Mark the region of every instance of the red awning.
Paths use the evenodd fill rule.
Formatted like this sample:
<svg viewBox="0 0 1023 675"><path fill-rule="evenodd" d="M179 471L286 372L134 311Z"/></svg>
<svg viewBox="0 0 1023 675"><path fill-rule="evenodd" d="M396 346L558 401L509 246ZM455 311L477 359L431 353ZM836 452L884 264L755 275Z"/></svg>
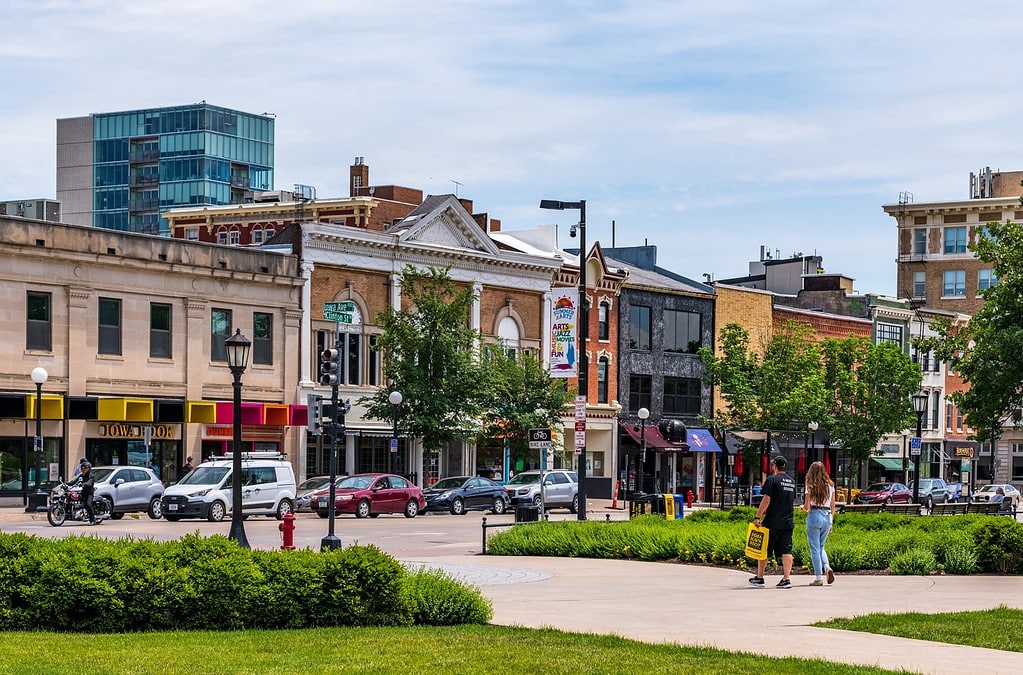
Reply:
<svg viewBox="0 0 1023 675"><path fill-rule="evenodd" d="M656 426L647 425L644 432L639 425L624 425L627 432L634 439L636 443L642 445L644 437L647 448L667 452L687 452L690 448L688 443L683 442L677 443L673 443L664 438Z"/></svg>

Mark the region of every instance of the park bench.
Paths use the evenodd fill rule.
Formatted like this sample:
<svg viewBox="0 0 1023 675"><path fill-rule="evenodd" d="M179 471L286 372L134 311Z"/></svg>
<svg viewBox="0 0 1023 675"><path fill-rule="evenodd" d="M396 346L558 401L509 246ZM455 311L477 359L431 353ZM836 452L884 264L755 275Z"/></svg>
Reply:
<svg viewBox="0 0 1023 675"><path fill-rule="evenodd" d="M916 516L920 515L920 504L884 504L884 512L896 515L901 515Z"/></svg>
<svg viewBox="0 0 1023 675"><path fill-rule="evenodd" d="M968 512L974 514L979 514L998 515L1001 509L1001 503L981 502L972 502L968 504Z"/></svg>
<svg viewBox="0 0 1023 675"><path fill-rule="evenodd" d="M974 510L972 505L965 503L944 503L934 504L930 512L933 515L962 515Z"/></svg>
<svg viewBox="0 0 1023 675"><path fill-rule="evenodd" d="M881 513L883 504L837 504L837 510L841 513Z"/></svg>

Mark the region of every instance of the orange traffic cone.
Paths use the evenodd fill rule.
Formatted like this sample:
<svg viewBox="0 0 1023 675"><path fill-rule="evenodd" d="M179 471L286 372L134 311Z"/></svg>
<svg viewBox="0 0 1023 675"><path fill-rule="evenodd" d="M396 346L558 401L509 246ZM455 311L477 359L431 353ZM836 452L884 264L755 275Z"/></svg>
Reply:
<svg viewBox="0 0 1023 675"><path fill-rule="evenodd" d="M614 488L612 504L611 509L618 509L618 501L617 503L618 497L619 485L620 481L615 481Z"/></svg>

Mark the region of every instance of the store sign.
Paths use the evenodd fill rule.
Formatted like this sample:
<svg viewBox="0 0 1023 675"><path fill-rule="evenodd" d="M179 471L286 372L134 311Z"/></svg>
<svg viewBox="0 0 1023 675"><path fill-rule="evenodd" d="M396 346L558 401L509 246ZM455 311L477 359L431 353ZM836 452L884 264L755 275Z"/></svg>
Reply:
<svg viewBox="0 0 1023 675"><path fill-rule="evenodd" d="M148 442L152 439L176 439L176 427L172 425L159 424L155 425L121 423L99 424L99 436L111 438L141 439Z"/></svg>
<svg viewBox="0 0 1023 675"><path fill-rule="evenodd" d="M963 458L972 458L973 454L973 447L966 447L958 446L954 448L954 453L956 457Z"/></svg>

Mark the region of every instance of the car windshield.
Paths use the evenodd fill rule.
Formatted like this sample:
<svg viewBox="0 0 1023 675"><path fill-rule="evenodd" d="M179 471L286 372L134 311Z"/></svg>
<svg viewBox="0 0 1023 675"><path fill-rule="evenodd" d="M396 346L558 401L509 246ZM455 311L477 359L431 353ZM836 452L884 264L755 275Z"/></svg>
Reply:
<svg viewBox="0 0 1023 675"><path fill-rule="evenodd" d="M437 490L447 490L459 488L465 483L465 477L453 477L440 480L431 487Z"/></svg>
<svg viewBox="0 0 1023 675"><path fill-rule="evenodd" d="M982 487L979 491L985 493L990 492L994 494L999 486L991 485L987 485Z"/></svg>
<svg viewBox="0 0 1023 675"><path fill-rule="evenodd" d="M215 485L220 483L229 472L229 467L201 466L195 468L180 480L178 484L195 485Z"/></svg>
<svg viewBox="0 0 1023 675"><path fill-rule="evenodd" d="M887 491L893 488L893 483L876 483L868 486L864 491L867 492L882 492Z"/></svg>
<svg viewBox="0 0 1023 675"><path fill-rule="evenodd" d="M372 476L350 476L338 482L337 487L344 489L368 489L376 478Z"/></svg>
<svg viewBox="0 0 1023 675"><path fill-rule="evenodd" d="M539 482L539 473L520 473L513 477L506 485L524 485L535 484Z"/></svg>
<svg viewBox="0 0 1023 675"><path fill-rule="evenodd" d="M297 491L317 490L329 485L330 479L329 477L313 477L305 480L297 486Z"/></svg>
<svg viewBox="0 0 1023 675"><path fill-rule="evenodd" d="M114 469L92 469L91 472L92 477L95 482L102 482L113 473Z"/></svg>

